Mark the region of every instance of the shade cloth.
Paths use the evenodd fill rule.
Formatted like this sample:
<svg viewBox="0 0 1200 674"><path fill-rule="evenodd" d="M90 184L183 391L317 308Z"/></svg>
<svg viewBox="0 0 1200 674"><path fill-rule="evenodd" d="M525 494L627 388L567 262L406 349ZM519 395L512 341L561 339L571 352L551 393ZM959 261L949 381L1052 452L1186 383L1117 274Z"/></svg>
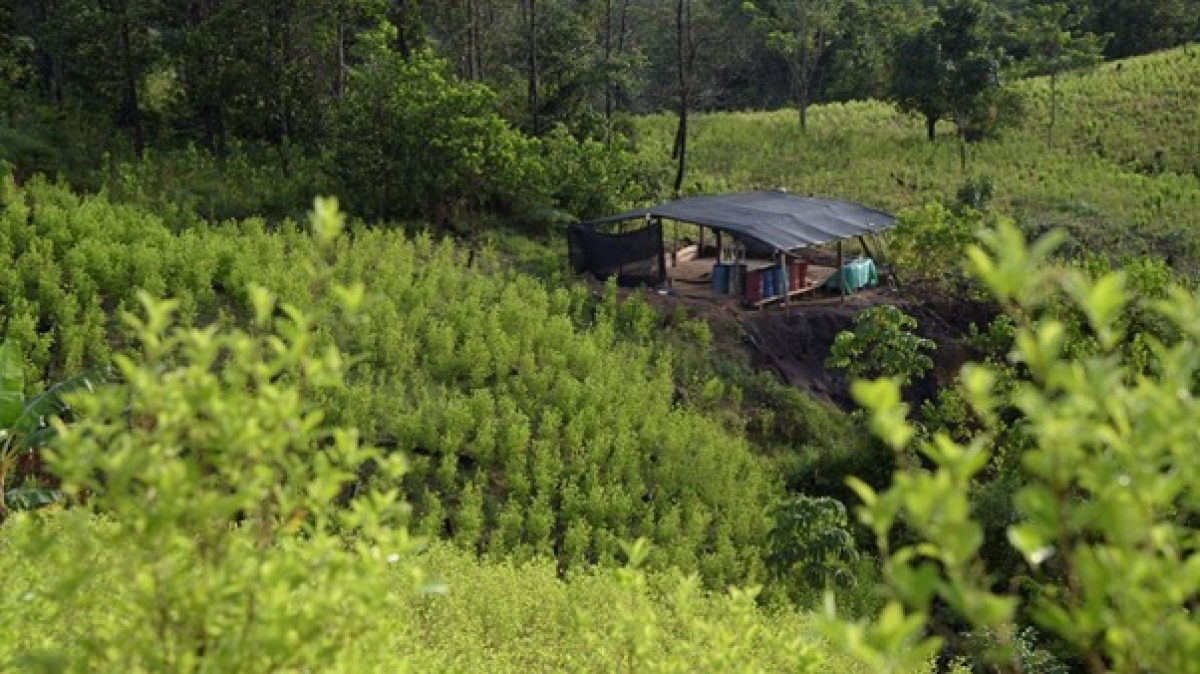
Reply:
<svg viewBox="0 0 1200 674"><path fill-rule="evenodd" d="M579 223L585 225L592 225L651 218L664 218L703 226L729 233L739 240L757 242L778 250L792 250L882 232L895 226L895 219L887 213L852 202L823 198L803 197L780 191L761 191L690 197Z"/></svg>

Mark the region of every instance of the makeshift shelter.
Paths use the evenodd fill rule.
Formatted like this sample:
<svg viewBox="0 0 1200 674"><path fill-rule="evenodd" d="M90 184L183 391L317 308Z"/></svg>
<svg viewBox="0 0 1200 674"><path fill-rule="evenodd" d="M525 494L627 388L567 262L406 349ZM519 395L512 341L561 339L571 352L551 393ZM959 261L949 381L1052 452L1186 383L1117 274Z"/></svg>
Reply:
<svg viewBox="0 0 1200 674"><path fill-rule="evenodd" d="M655 282L666 286L667 272L662 220L666 219L699 226L716 231L718 255L713 271L714 277L725 276L726 292L738 291L738 276L757 272L735 260L732 269L722 270L721 235L725 235L753 256L770 258L776 265L768 265L761 298L754 294L756 278L744 277L748 302L801 291L797 286L797 267L791 263L800 249L837 242L839 255L837 267L842 270L841 241L858 238L867 252L869 237L880 247L877 235L893 227L896 221L890 214L855 203L831 199L802 197L779 190L690 197L578 223L568 229L571 264L577 273L590 272L599 277L616 276L622 285L638 285ZM646 226L633 232L605 233L598 230L601 226L640 220ZM837 279L844 292L848 276L838 275ZM782 278L769 278L775 272Z"/></svg>

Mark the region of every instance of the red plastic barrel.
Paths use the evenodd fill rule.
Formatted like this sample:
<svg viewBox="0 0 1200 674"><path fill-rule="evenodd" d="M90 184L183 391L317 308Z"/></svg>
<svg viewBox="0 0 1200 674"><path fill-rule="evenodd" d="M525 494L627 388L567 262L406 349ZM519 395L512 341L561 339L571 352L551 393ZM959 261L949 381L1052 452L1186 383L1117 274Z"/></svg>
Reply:
<svg viewBox="0 0 1200 674"><path fill-rule="evenodd" d="M806 278L808 265L806 262L794 261L790 263L789 276L789 289L793 291L803 289L806 284Z"/></svg>
<svg viewBox="0 0 1200 674"><path fill-rule="evenodd" d="M751 269L746 272L745 281L744 296L746 303L756 303L763 299L764 274L767 270L763 268Z"/></svg>

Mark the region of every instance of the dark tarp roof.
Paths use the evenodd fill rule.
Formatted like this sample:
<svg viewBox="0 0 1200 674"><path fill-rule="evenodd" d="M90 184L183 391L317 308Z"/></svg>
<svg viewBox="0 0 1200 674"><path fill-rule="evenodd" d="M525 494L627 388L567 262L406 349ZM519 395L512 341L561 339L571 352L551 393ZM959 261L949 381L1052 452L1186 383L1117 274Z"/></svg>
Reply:
<svg viewBox="0 0 1200 674"><path fill-rule="evenodd" d="M690 197L581 223L587 225L593 225L654 217L663 218L699 225L730 233L738 239L750 239L780 250L791 250L884 231L895 226L895 219L889 214L851 202L830 199L803 197L779 191L764 191Z"/></svg>

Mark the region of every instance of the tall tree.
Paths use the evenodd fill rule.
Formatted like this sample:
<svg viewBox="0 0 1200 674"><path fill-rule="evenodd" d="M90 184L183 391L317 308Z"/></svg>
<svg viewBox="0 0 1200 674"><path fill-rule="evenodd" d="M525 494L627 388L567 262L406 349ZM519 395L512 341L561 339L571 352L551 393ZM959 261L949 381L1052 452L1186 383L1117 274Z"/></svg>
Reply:
<svg viewBox="0 0 1200 674"><path fill-rule="evenodd" d="M538 40L539 21L537 0L524 0L523 9L525 13L525 17L528 57L527 84L527 96L532 132L537 136L541 131L541 125L539 91L539 75Z"/></svg>
<svg viewBox="0 0 1200 674"><path fill-rule="evenodd" d="M17 23L12 11L7 5L1 5L0 10L0 102L0 125L13 123L17 106L32 75L30 64L33 50L33 42L30 38L19 33Z"/></svg>
<svg viewBox="0 0 1200 674"><path fill-rule="evenodd" d="M1034 74L1047 74L1050 78L1051 92L1049 120L1047 126L1047 145L1053 145L1053 134L1058 114L1058 83L1060 74L1066 71L1095 64L1101 60L1105 39L1092 33L1081 31L1082 18L1065 3L1057 2L1048 4L1035 4L1030 6L1022 17L1019 33L1027 44L1029 52L1023 64Z"/></svg>
<svg viewBox="0 0 1200 674"><path fill-rule="evenodd" d="M754 16L756 25L765 32L768 45L784 57L790 69L801 130L807 130L807 111L812 100L815 79L823 57L839 31L842 6L846 0L757 0L744 5Z"/></svg>
<svg viewBox="0 0 1200 674"><path fill-rule="evenodd" d="M692 29L692 0L676 0L676 63L678 90L678 120L672 154L672 158L677 161L677 168L673 186L674 193L679 196L686 174L688 142L688 127L691 99L692 74L698 49Z"/></svg>
<svg viewBox="0 0 1200 674"><path fill-rule="evenodd" d="M983 135L994 98L1001 86L1000 71L1004 55L997 43L999 33L991 23L991 7L978 0L950 0L938 7L936 16L928 23L913 31L899 36L896 49L891 96L902 109L917 112L924 116L928 138L933 141L937 121L947 117L954 122L965 165L965 143Z"/></svg>
<svg viewBox="0 0 1200 674"><path fill-rule="evenodd" d="M936 123L946 115L948 106L945 97L945 67L939 45L930 24L916 30L897 36L894 51L894 58L889 96L902 110L920 114L924 119L927 137L931 142L936 138Z"/></svg>
<svg viewBox="0 0 1200 674"><path fill-rule="evenodd" d="M627 33L629 9L630 4L629 0L604 0L603 24L601 30L600 40L603 52L604 96L604 115L606 120L611 119L613 113L620 100L622 76L628 71L629 63L624 59Z"/></svg>
<svg viewBox="0 0 1200 674"><path fill-rule="evenodd" d="M1195 0L1091 0L1088 20L1084 27L1087 31L1102 35L1106 34L1113 35L1106 47L1106 56L1114 59L1176 46L1185 41L1196 39L1200 26L1200 3Z"/></svg>

